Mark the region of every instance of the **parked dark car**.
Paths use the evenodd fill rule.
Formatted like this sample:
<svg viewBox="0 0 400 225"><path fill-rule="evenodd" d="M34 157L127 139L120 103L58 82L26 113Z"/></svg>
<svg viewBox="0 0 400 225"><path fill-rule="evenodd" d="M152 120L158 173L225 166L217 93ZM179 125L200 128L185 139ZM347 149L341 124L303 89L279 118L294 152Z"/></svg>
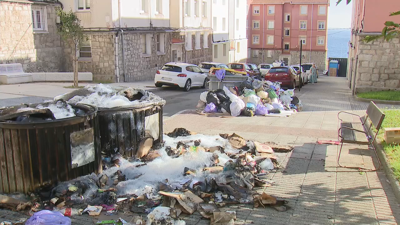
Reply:
<svg viewBox="0 0 400 225"><path fill-rule="evenodd" d="M253 77L257 78L261 80L261 72L257 66L256 64L246 64L250 67L250 71L249 75L252 77Z"/></svg>
<svg viewBox="0 0 400 225"><path fill-rule="evenodd" d="M266 73L265 78L266 82L267 80L273 82L281 82L281 87L286 87L292 89L296 87L296 77L297 75L293 68L286 66L283 66L279 67L275 67L271 68L267 74Z"/></svg>

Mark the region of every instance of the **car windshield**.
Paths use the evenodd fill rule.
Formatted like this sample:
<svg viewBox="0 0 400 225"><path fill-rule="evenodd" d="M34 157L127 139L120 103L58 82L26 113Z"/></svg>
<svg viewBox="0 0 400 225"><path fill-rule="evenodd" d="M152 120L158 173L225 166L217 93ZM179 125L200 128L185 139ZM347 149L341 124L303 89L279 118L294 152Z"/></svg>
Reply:
<svg viewBox="0 0 400 225"><path fill-rule="evenodd" d="M212 64L201 64L200 67L204 69L209 69L213 67L216 67Z"/></svg>
<svg viewBox="0 0 400 225"><path fill-rule="evenodd" d="M241 64L232 64L230 65L231 69L243 69L243 65Z"/></svg>
<svg viewBox="0 0 400 225"><path fill-rule="evenodd" d="M164 65L161 70L175 72L182 72L182 68L178 66L170 65Z"/></svg>
<svg viewBox="0 0 400 225"><path fill-rule="evenodd" d="M311 70L309 69L313 66L311 65L302 65L302 68L305 70Z"/></svg>
<svg viewBox="0 0 400 225"><path fill-rule="evenodd" d="M288 68L284 67L279 67L277 68L273 68L269 70L269 73L286 73L290 72L288 70Z"/></svg>
<svg viewBox="0 0 400 225"><path fill-rule="evenodd" d="M248 65L254 70L255 69L257 69L257 66L253 64Z"/></svg>
<svg viewBox="0 0 400 225"><path fill-rule="evenodd" d="M270 69L270 65L261 65L260 67L263 69Z"/></svg>
<svg viewBox="0 0 400 225"><path fill-rule="evenodd" d="M295 69L297 72L299 69L299 67L295 66L292 68Z"/></svg>
<svg viewBox="0 0 400 225"><path fill-rule="evenodd" d="M193 72L199 73L203 72L202 71L199 67L195 66L192 67Z"/></svg>

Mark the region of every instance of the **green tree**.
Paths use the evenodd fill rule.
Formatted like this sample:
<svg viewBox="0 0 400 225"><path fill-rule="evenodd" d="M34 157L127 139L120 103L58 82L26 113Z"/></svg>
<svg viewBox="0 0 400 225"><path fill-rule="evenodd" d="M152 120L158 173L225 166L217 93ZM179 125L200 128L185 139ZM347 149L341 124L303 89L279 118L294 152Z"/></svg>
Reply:
<svg viewBox="0 0 400 225"><path fill-rule="evenodd" d="M78 87L78 52L80 46L83 41L87 40L87 38L83 31L83 27L80 25L80 21L78 17L72 11L68 12L63 11L61 8L57 8L57 14L60 19L60 24L58 27L58 32L63 40L68 44L73 46L73 61L74 83L74 87Z"/></svg>
<svg viewBox="0 0 400 225"><path fill-rule="evenodd" d="M391 40L392 38L399 37L400 35L400 24L396 23L392 21L386 21L384 25L385 25L380 35L369 35L364 38L365 43L366 42L370 42L377 39L382 38L383 38L387 41ZM390 16L395 16L400 15L400 11L396 11L398 12L394 12L390 13ZM351 3L351 0L345 0L347 5L348 4ZM337 5L343 1L344 0L338 0L336 4Z"/></svg>

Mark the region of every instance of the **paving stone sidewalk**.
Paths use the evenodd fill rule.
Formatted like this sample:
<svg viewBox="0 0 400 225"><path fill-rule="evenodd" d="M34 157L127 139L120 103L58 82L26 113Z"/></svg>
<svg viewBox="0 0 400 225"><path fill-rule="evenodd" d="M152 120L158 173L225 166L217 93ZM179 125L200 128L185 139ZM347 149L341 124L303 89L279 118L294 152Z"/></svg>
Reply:
<svg viewBox="0 0 400 225"><path fill-rule="evenodd" d="M357 113L364 113L368 103L354 101L347 86L347 82L344 78L320 77L318 84L309 84L296 93L304 104L304 111L287 118L273 117L230 117L226 118L208 117L187 112L173 116L164 121L164 132L169 132L178 127L183 127L192 131L204 134L236 133L247 139L263 142L274 142L296 146L294 151L289 153L277 153L282 168L269 174L269 178L276 182L273 186L257 190L288 200L291 209L286 212L278 212L270 208L254 208L250 205L233 205L223 209L236 211L238 219L235 224L387 224L397 224L400 220L400 209L383 170L376 172L361 172L336 167L337 145L317 145L316 140L337 140L337 112L343 110L351 110ZM365 146L347 145L343 148L342 163L349 166L363 166L373 169L376 160ZM209 220L202 219L198 212L190 216L183 217L187 224L209 224ZM86 216L73 218L73 224L89 224L99 219ZM18 218L19 214L14 214L8 211L0 211L0 221L10 218ZM128 221L132 216L128 214L121 214L120 216ZM378 105L382 107L392 107L388 105Z"/></svg>

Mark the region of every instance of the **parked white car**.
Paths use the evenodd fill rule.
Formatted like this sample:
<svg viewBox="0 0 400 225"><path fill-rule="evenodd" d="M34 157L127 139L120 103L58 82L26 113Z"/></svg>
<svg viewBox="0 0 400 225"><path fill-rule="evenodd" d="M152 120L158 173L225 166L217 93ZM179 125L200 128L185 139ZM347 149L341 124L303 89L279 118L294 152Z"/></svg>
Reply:
<svg viewBox="0 0 400 225"><path fill-rule="evenodd" d="M205 88L208 80L207 74L202 71L197 65L184 63L178 63L173 62L165 64L160 71L159 69L156 73L154 81L156 87L162 87L163 85L172 86L178 86L188 92L191 88L196 86Z"/></svg>
<svg viewBox="0 0 400 225"><path fill-rule="evenodd" d="M303 63L301 64L303 69L307 75L307 76L310 81L311 72L311 68L313 64L314 63ZM317 76L318 78L318 74L317 72Z"/></svg>
<svg viewBox="0 0 400 225"><path fill-rule="evenodd" d="M265 76L268 72L273 66L272 64L260 64L259 63L258 68L260 71L262 76Z"/></svg>
<svg viewBox="0 0 400 225"><path fill-rule="evenodd" d="M301 72L300 72L302 79L303 84L307 84L309 80L309 78L304 69L302 65L302 67ZM298 70L299 72L300 66L298 65L293 65L290 67L292 67L297 71L295 72L299 73Z"/></svg>
<svg viewBox="0 0 400 225"><path fill-rule="evenodd" d="M214 67L215 68L221 68L228 69L228 66L226 64L213 62L203 62L199 64L199 66L203 72L208 73L209 73L210 69L210 68Z"/></svg>

